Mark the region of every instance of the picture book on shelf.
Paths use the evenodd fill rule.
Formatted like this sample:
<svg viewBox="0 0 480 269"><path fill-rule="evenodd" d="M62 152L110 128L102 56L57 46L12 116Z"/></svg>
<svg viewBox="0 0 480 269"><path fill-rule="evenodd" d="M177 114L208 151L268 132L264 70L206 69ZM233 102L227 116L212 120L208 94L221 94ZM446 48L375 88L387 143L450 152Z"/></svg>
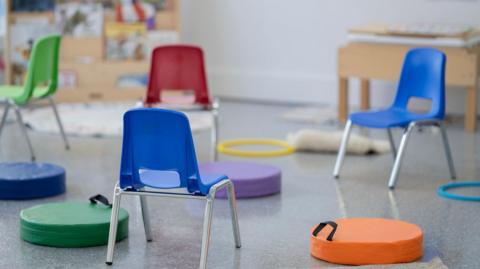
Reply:
<svg viewBox="0 0 480 269"><path fill-rule="evenodd" d="M6 2L4 1L0 1L0 36L3 37L4 37L6 33L7 21L7 9Z"/></svg>
<svg viewBox="0 0 480 269"><path fill-rule="evenodd" d="M99 37L102 35L103 23L103 6L99 3L81 3L71 2L73 3L58 4L55 8L55 21L62 34L78 37Z"/></svg>
<svg viewBox="0 0 480 269"><path fill-rule="evenodd" d="M146 45L146 26L142 23L127 24L121 23L107 23L105 27L106 47L106 60L142 60L146 59L147 50Z"/></svg>
<svg viewBox="0 0 480 269"><path fill-rule="evenodd" d="M58 32L54 25L49 24L48 19L42 18L30 18L30 19L13 24L10 29L11 33L10 38L10 57L12 65L12 74L13 78L16 83L21 83L28 66L28 62L31 50L36 39L51 34L57 34Z"/></svg>
<svg viewBox="0 0 480 269"><path fill-rule="evenodd" d="M119 89L133 88L146 88L148 84L148 75L146 74L123 74L118 77L116 84Z"/></svg>

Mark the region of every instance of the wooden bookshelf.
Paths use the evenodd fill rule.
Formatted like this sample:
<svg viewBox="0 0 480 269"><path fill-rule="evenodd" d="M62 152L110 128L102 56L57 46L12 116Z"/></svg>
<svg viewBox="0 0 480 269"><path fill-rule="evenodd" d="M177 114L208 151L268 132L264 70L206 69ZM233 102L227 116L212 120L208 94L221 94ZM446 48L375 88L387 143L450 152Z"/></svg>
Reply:
<svg viewBox="0 0 480 269"><path fill-rule="evenodd" d="M50 23L54 23L55 20L53 12L11 12L9 18L9 24L13 24L20 20L25 19L41 17L49 18L48 19Z"/></svg>
<svg viewBox="0 0 480 269"><path fill-rule="evenodd" d="M63 101L69 102L111 100L111 101L130 100L135 100L142 99L145 94L146 89L142 88L117 88L117 80L119 75L126 74L146 74L149 70L149 63L146 61L133 61L128 60L124 61L99 61L91 63L81 63L74 61L62 61L60 65L60 70L74 70L77 74L77 88L61 88L57 93L56 99Z"/></svg>
<svg viewBox="0 0 480 269"><path fill-rule="evenodd" d="M59 88L56 94L56 100L60 102L70 102L109 101L136 100L143 99L146 89L142 87L117 88L117 79L122 75L130 74L135 75L148 74L150 62L146 60L135 61L133 60L106 60L104 50L106 40L104 34L99 37L84 37L80 38L65 36L62 39L60 55L59 72L66 71L75 73L76 77L76 86L72 88ZM170 0L167 8L158 12L155 17L156 30L165 30L174 31L180 36L179 0ZM49 22L54 23L54 12L10 12L8 22L13 25L18 20L27 18L42 17L48 18ZM113 22L115 18L113 11L105 10L104 15L104 25L108 22Z"/></svg>

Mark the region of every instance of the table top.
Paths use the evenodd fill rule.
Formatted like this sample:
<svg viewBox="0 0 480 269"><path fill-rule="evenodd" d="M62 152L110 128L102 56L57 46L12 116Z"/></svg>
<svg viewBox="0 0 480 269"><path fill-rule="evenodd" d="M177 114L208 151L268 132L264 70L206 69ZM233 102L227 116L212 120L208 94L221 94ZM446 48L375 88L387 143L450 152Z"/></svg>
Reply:
<svg viewBox="0 0 480 269"><path fill-rule="evenodd" d="M355 27L348 30L348 40L352 42L374 43L402 45L430 46L447 47L457 47L464 48L473 47L480 44L480 28L476 27L453 25L417 24L400 24L396 25L378 24L372 24L368 25Z"/></svg>
<svg viewBox="0 0 480 269"><path fill-rule="evenodd" d="M411 37L416 38L456 38L466 40L477 37L480 37L480 26L472 26L448 24L428 24L412 23L410 24L369 24L351 28L347 31L352 34L365 34L385 36Z"/></svg>

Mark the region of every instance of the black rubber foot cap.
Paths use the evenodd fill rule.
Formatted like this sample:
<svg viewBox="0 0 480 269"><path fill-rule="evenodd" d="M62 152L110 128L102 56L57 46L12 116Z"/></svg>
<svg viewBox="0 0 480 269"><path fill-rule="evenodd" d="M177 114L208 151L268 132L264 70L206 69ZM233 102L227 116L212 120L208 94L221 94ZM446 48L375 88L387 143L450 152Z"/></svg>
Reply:
<svg viewBox="0 0 480 269"><path fill-rule="evenodd" d="M339 175L335 175L334 177L335 179L339 179Z"/></svg>
<svg viewBox="0 0 480 269"><path fill-rule="evenodd" d="M154 240L152 239L147 239L147 242L152 242Z"/></svg>
<svg viewBox="0 0 480 269"><path fill-rule="evenodd" d="M112 265L114 263L112 262L106 262L107 265Z"/></svg>

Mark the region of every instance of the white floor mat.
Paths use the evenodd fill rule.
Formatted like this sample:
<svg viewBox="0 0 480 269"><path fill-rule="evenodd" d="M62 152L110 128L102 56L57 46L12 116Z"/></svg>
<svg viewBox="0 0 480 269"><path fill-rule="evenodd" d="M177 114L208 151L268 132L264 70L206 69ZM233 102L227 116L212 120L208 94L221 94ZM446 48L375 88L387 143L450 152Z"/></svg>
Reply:
<svg viewBox="0 0 480 269"><path fill-rule="evenodd" d="M67 134L81 136L95 136L99 137L106 136L121 136L123 128L123 114L128 110L136 106L135 102L101 102L96 103L84 103L58 104L58 108L60 116ZM59 129L51 107L48 106L39 108L22 110L25 123L29 125L35 131L51 133L58 133ZM185 113L189 118L192 131L196 132L210 129L213 123L211 112L203 111L189 111Z"/></svg>
<svg viewBox="0 0 480 269"><path fill-rule="evenodd" d="M295 147L297 151L326 152L337 152L340 146L343 132L324 131L308 129L303 129L287 135L287 139L288 143ZM367 137L352 133L350 136L349 142L347 148L347 153L364 155L365 154L376 154L385 153L391 151L389 141L371 139Z"/></svg>

